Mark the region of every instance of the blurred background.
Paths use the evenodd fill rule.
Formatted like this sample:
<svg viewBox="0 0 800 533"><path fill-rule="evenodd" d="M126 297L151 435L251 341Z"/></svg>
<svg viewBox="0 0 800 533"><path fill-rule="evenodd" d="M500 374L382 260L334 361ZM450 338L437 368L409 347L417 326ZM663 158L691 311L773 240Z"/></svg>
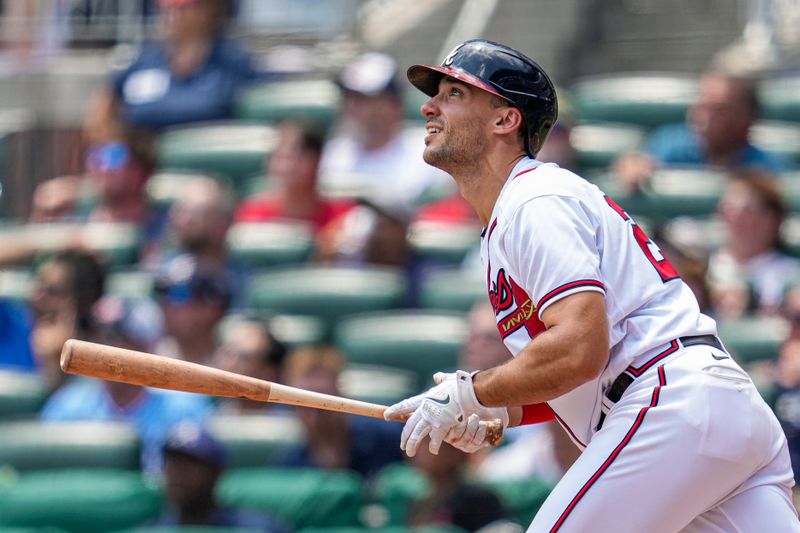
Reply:
<svg viewBox="0 0 800 533"><path fill-rule="evenodd" d="M634 216L692 287L704 311L716 318L725 344L750 373L785 427L796 471L800 472L800 7L796 0L141 0L1 0L0 13L0 532L220 531L397 532L522 531L578 452L559 426L543 425L510 430L503 446L467 457L451 448L405 461L398 448L400 424L336 414L162 391L64 376L57 365L64 340L78 338L166 355L304 388L388 404L429 387L434 370L487 368L507 359L488 300L477 250L480 224L446 175L422 162L422 94L412 90L403 73L413 62L437 63L460 41L481 36L521 49L541 64L559 86L560 118L538 158L556 162L597 184Z"/></svg>

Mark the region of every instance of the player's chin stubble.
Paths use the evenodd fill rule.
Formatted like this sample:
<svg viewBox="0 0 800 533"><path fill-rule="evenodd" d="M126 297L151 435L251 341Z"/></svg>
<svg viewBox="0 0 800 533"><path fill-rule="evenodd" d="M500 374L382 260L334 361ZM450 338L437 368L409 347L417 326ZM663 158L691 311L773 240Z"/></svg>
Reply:
<svg viewBox="0 0 800 533"><path fill-rule="evenodd" d="M483 152L486 141L480 133L480 122L477 118L465 123L460 128L450 128L447 124L436 140L427 146L423 154L423 158L426 163L452 174L456 174L460 170L474 168L475 164Z"/></svg>

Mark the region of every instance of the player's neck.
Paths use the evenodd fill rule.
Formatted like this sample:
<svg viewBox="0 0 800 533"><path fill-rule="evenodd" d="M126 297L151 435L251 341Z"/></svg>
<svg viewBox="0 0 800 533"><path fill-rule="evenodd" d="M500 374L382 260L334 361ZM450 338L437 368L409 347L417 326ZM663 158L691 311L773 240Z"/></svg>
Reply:
<svg viewBox="0 0 800 533"><path fill-rule="evenodd" d="M524 155L516 155L512 157L496 158L487 158L471 168L465 170L453 175L463 198L473 207L483 226L488 226L496 201L512 170Z"/></svg>

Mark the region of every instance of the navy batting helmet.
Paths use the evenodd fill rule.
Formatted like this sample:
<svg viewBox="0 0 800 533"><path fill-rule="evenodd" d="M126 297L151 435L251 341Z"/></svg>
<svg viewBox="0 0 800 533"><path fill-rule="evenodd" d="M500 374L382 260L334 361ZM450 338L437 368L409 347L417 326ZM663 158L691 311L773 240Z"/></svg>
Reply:
<svg viewBox="0 0 800 533"><path fill-rule="evenodd" d="M429 96L436 96L441 78L449 76L484 90L508 102L522 113L524 121L523 127L526 153L532 157L539 151L557 118L558 106L554 85L541 67L522 53L507 46L486 40L474 39L460 44L445 58L441 66L413 65L407 70L407 77L414 86Z"/></svg>

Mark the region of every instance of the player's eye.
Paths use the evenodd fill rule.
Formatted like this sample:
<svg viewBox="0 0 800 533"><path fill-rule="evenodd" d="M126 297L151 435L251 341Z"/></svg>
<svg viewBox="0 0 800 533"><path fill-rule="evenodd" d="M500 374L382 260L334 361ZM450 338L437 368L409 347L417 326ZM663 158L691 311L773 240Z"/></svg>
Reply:
<svg viewBox="0 0 800 533"><path fill-rule="evenodd" d="M459 96L463 94L461 90L459 88L455 87L451 87L449 93L452 96Z"/></svg>

